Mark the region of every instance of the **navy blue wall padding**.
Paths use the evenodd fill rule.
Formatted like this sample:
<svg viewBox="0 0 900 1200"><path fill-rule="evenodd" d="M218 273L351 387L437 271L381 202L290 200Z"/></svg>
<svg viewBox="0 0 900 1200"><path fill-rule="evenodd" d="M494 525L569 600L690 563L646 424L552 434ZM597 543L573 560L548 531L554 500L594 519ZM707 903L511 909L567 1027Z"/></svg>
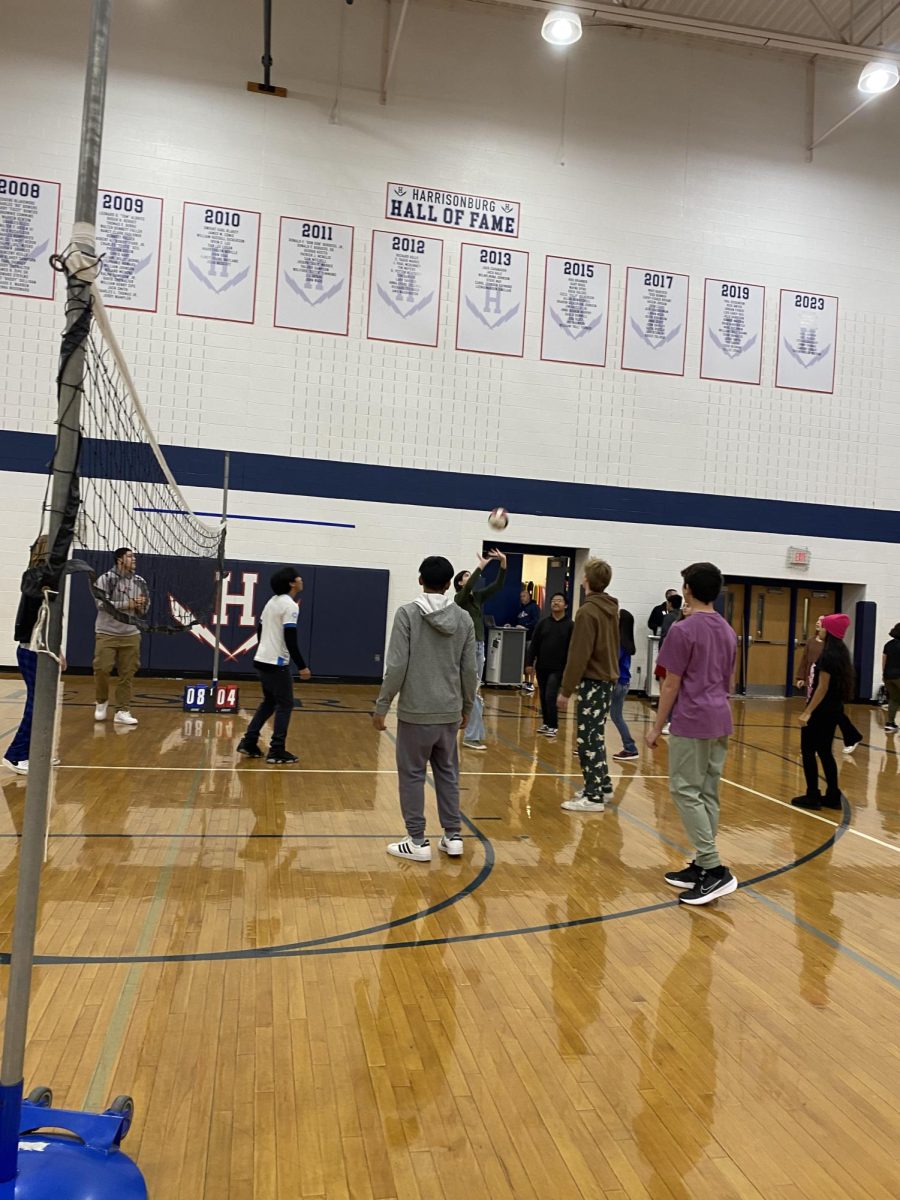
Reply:
<svg viewBox="0 0 900 1200"><path fill-rule="evenodd" d="M312 611L311 628L316 674L329 676L382 678L383 673L389 572L365 569L333 567L317 567L316 572L316 602ZM413 599L418 589L413 586L409 599Z"/></svg>
<svg viewBox="0 0 900 1200"><path fill-rule="evenodd" d="M826 528L830 538L900 544L900 512L842 506L672 491L426 470L231 451L230 484L232 490L481 511L486 513L499 504L519 513L588 520L775 533L788 537L817 536ZM223 450L166 446L162 448L175 478L182 485L221 490ZM0 470L44 474L54 449L52 435L0 430ZM127 457L131 469L146 461L146 478L156 480L156 469L144 454ZM101 461L110 465L122 456L107 451Z"/></svg>
<svg viewBox="0 0 900 1200"><path fill-rule="evenodd" d="M876 629L877 605L872 601L860 601L856 604L853 660L857 678L857 697L866 700L871 699L875 691L873 673L873 664L876 658ZM880 682L880 668L881 658L879 653L878 658Z"/></svg>

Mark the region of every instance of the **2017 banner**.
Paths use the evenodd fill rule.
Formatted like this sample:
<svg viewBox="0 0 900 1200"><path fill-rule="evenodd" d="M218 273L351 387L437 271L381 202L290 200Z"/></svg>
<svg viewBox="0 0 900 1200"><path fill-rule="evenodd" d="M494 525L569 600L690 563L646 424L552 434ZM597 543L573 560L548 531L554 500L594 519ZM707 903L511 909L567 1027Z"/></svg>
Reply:
<svg viewBox="0 0 900 1200"><path fill-rule="evenodd" d="M254 320L260 219L260 213L235 208L186 202L184 206L179 277L177 312L181 315L252 324Z"/></svg>
<svg viewBox="0 0 900 1200"><path fill-rule="evenodd" d="M373 230L369 286L368 339L437 347L443 253L443 241L439 239Z"/></svg>
<svg viewBox="0 0 900 1200"><path fill-rule="evenodd" d="M274 324L279 327L344 336L348 335L354 227L324 221L282 216L280 222Z"/></svg>
<svg viewBox="0 0 900 1200"><path fill-rule="evenodd" d="M456 349L477 352L522 357L524 353L524 337L529 256L527 252L463 243L461 247Z"/></svg>
<svg viewBox="0 0 900 1200"><path fill-rule="evenodd" d="M40 299L54 299L55 293L56 273L50 265L50 257L57 249L60 187L58 183L16 175L0 174L0 293Z"/></svg>
<svg viewBox="0 0 900 1200"><path fill-rule="evenodd" d="M157 311L163 202L161 198L102 189L98 194L96 221L96 236L98 251L102 256L99 284L106 304L110 307L152 312Z"/></svg>
<svg viewBox="0 0 900 1200"><path fill-rule="evenodd" d="M611 269L609 264L587 260L546 256L541 353L541 360L601 367L606 365Z"/></svg>
<svg viewBox="0 0 900 1200"><path fill-rule="evenodd" d="M627 271L624 326L621 365L624 370L684 376L689 285L688 276L656 269L629 267Z"/></svg>
<svg viewBox="0 0 900 1200"><path fill-rule="evenodd" d="M780 295L778 330L778 345L775 384L780 388L826 393L833 393L836 361L838 299L834 296L782 289Z"/></svg>
<svg viewBox="0 0 900 1200"><path fill-rule="evenodd" d="M765 304L765 290L763 286L719 279L706 278L705 282L700 376L707 379L758 385L761 380L762 352Z"/></svg>

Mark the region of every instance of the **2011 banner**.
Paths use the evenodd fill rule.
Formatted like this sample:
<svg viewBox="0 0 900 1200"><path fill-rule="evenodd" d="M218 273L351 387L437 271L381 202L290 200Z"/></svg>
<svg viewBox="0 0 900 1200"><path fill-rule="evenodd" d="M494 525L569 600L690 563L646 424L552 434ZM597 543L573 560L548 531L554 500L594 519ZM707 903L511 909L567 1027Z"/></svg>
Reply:
<svg viewBox="0 0 900 1200"><path fill-rule="evenodd" d="M527 252L463 243L461 247L456 349L519 357L524 355L524 337L529 256Z"/></svg>
<svg viewBox="0 0 900 1200"><path fill-rule="evenodd" d="M437 347L440 306L440 292L444 243L439 239L373 230L369 286L368 339Z"/></svg>
<svg viewBox="0 0 900 1200"><path fill-rule="evenodd" d="M775 385L781 388L833 394L836 360L838 300L835 296L781 289L778 328L778 344Z"/></svg>
<svg viewBox="0 0 900 1200"><path fill-rule="evenodd" d="M764 286L726 280L706 278L705 282L700 376L707 379L758 385L761 380L762 352L765 304L765 290Z"/></svg>
<svg viewBox="0 0 900 1200"><path fill-rule="evenodd" d="M279 327L344 336L348 335L354 227L323 221L282 216L280 223L274 324Z"/></svg>
<svg viewBox="0 0 900 1200"><path fill-rule="evenodd" d="M601 367L606 365L611 268L609 264L586 260L546 256L541 353L541 360Z"/></svg>
<svg viewBox="0 0 900 1200"><path fill-rule="evenodd" d="M235 208L186 202L184 206L179 277L177 312L181 315L251 324L254 320L260 219L260 213Z"/></svg>
<svg viewBox="0 0 900 1200"><path fill-rule="evenodd" d="M54 299L56 274L50 265L50 256L57 250L60 187L59 183L0 173L0 293L40 299Z"/></svg>
<svg viewBox="0 0 900 1200"><path fill-rule="evenodd" d="M96 235L98 251L102 256L100 286L106 305L110 307L152 312L157 311L163 202L161 198L102 189L98 194L96 221Z"/></svg>

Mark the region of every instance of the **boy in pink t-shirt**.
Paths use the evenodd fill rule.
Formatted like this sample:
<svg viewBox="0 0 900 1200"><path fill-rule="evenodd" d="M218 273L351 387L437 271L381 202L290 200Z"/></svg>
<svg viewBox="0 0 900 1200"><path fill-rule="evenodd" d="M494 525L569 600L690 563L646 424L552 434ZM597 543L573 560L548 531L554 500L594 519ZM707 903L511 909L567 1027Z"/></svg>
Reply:
<svg viewBox="0 0 900 1200"><path fill-rule="evenodd" d="M703 905L734 891L738 885L733 873L721 863L716 844L719 815L719 783L724 767L729 735L733 729L729 697L736 658L737 636L713 605L723 586L722 574L714 564L699 562L682 570L685 607L690 606L690 616L672 626L659 653L659 664L666 672L654 725L646 738L649 747L655 747L668 720L671 726L668 749L670 790L696 855L686 870L666 872L665 879L669 885L681 889L680 901L690 905Z"/></svg>

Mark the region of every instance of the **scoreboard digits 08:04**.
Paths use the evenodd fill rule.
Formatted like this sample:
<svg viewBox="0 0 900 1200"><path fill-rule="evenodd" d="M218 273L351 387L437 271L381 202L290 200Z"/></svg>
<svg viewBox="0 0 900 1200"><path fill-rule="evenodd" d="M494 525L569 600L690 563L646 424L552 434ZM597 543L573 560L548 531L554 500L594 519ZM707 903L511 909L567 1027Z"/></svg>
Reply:
<svg viewBox="0 0 900 1200"><path fill-rule="evenodd" d="M205 683L187 684L183 694L183 711L195 712L235 713L239 710L239 688L232 684L209 685Z"/></svg>

